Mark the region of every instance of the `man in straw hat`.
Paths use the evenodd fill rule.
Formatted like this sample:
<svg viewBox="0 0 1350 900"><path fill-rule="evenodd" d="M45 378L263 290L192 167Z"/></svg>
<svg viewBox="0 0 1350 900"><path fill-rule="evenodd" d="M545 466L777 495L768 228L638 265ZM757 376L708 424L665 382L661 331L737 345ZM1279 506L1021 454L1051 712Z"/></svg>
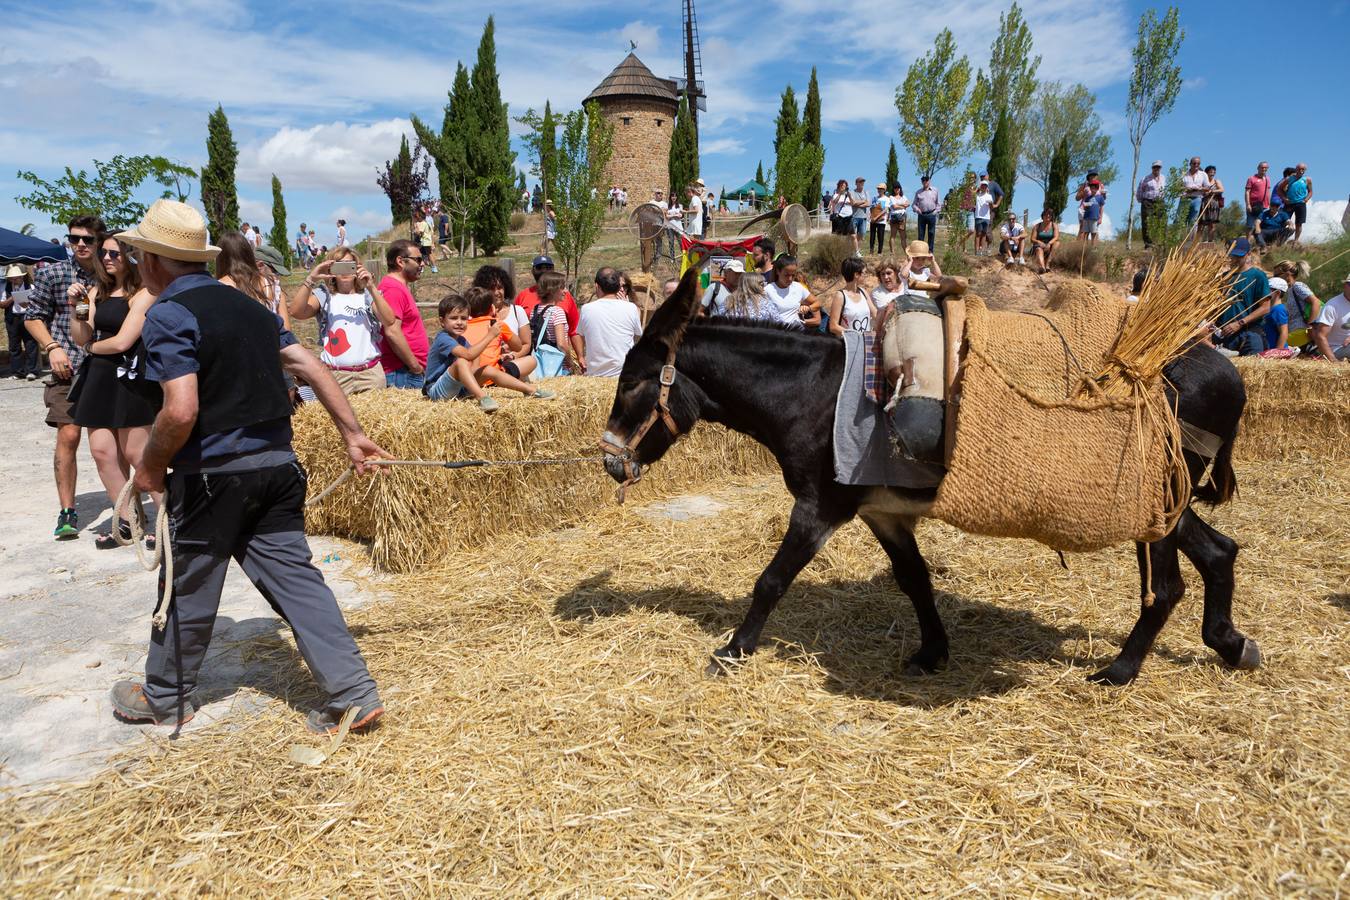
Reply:
<svg viewBox="0 0 1350 900"><path fill-rule="evenodd" d="M347 709L358 707L352 730L368 728L384 713L377 689L331 591L313 564L304 533L305 476L291 447L291 409L282 368L307 382L335 422L358 474L371 470L367 459L389 456L366 436L332 375L283 328L278 317L248 296L211 278L205 266L220 250L208 244L205 222L193 208L175 201L158 200L139 225L116 236L137 249L141 278L157 299L147 313L143 331L148 377L160 383L164 400L133 482L138 491L164 491L169 514L174 573L166 628L152 630L144 684L118 681L111 694L116 717L130 723L181 724L192 717L198 670L207 652L229 559L233 556L273 608L290 624L302 657L329 700L309 715L308 727L317 733L333 732Z"/></svg>

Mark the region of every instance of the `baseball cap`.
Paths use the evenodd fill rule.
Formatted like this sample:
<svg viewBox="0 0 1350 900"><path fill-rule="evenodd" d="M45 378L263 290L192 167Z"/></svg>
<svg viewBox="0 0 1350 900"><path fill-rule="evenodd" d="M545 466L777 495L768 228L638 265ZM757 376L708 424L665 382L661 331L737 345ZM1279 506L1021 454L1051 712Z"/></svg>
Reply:
<svg viewBox="0 0 1350 900"><path fill-rule="evenodd" d="M1278 277L1272 277L1268 279L1268 284L1271 291L1275 291L1286 292L1288 289L1288 284L1285 279Z"/></svg>
<svg viewBox="0 0 1350 900"><path fill-rule="evenodd" d="M744 262L742 259L737 258L729 261L723 267L723 272L731 272L744 273L745 269Z"/></svg>
<svg viewBox="0 0 1350 900"><path fill-rule="evenodd" d="M279 276L287 276L292 272L286 265L278 250L270 245L264 244L263 246L255 249L255 258L267 265Z"/></svg>
<svg viewBox="0 0 1350 900"><path fill-rule="evenodd" d="M1251 248L1249 240L1245 237L1236 239L1230 248L1229 257L1245 257L1249 253Z"/></svg>
<svg viewBox="0 0 1350 900"><path fill-rule="evenodd" d="M921 176L921 181L926 182L930 181L931 180L931 176L925 174Z"/></svg>
<svg viewBox="0 0 1350 900"><path fill-rule="evenodd" d="M1151 163L1151 168L1162 168L1163 164L1160 160L1156 160Z"/></svg>
<svg viewBox="0 0 1350 900"><path fill-rule="evenodd" d="M554 267L554 262L550 256L546 255L539 255L534 258L532 262L532 268L549 267Z"/></svg>

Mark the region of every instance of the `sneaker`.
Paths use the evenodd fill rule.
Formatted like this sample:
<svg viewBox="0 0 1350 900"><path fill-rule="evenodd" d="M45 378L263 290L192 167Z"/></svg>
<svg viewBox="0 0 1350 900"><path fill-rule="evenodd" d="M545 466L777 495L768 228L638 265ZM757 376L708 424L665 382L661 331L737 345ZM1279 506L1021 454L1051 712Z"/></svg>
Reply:
<svg viewBox="0 0 1350 900"><path fill-rule="evenodd" d="M548 389L540 388L530 395L533 399L544 400L551 400L556 398L556 393Z"/></svg>
<svg viewBox="0 0 1350 900"><path fill-rule="evenodd" d="M142 684L129 681L118 681L110 692L115 718L127 724L182 725L192 720L196 707L189 701L183 711L184 715L180 718L173 714L161 717L152 710L145 697Z"/></svg>
<svg viewBox="0 0 1350 900"><path fill-rule="evenodd" d="M489 414L494 413L499 409L499 404L492 396L485 396L479 399L479 405L482 411Z"/></svg>
<svg viewBox="0 0 1350 900"><path fill-rule="evenodd" d="M1015 261L1013 257L1008 256L1006 260L1006 265L1014 265Z"/></svg>
<svg viewBox="0 0 1350 900"><path fill-rule="evenodd" d="M315 734L336 734L340 729L341 718L346 713L345 709L326 708L311 711L306 718L306 729ZM384 706L378 705L368 711L361 709L349 727L349 732L360 732L372 728L384 714Z"/></svg>
<svg viewBox="0 0 1350 900"><path fill-rule="evenodd" d="M39 376L35 373L30 372L26 376L26 381L34 381L38 380Z"/></svg>
<svg viewBox="0 0 1350 900"><path fill-rule="evenodd" d="M78 514L74 508L63 508L58 515L58 520L53 533L55 540L66 540L77 538L79 533L78 522Z"/></svg>

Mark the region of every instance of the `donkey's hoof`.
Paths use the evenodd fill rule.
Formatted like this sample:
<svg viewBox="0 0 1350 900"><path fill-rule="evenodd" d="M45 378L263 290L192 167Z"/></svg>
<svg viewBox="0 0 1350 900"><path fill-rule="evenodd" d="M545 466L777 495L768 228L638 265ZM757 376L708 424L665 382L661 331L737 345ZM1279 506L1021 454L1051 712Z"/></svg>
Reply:
<svg viewBox="0 0 1350 900"><path fill-rule="evenodd" d="M728 647L714 651L708 665L705 670L705 675L712 677L726 676L734 673L737 668L745 661L746 655Z"/></svg>
<svg viewBox="0 0 1350 900"><path fill-rule="evenodd" d="M1244 638L1241 653L1235 668L1242 670L1254 670L1260 668L1262 664L1262 655L1258 643L1250 638Z"/></svg>
<svg viewBox="0 0 1350 900"><path fill-rule="evenodd" d="M934 674L947 663L948 656L946 651L925 651L921 649L909 657L903 668L903 674L907 677L922 677Z"/></svg>
<svg viewBox="0 0 1350 900"><path fill-rule="evenodd" d="M1116 687L1128 686L1137 676L1138 670L1130 671L1127 666L1123 666L1117 662L1086 677L1088 682L1097 684Z"/></svg>

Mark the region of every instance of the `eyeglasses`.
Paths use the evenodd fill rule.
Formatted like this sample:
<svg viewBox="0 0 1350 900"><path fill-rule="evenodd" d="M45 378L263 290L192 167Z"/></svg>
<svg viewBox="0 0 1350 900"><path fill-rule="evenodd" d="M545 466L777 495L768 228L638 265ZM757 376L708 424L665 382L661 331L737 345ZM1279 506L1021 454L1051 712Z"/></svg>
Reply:
<svg viewBox="0 0 1350 900"><path fill-rule="evenodd" d="M426 261L423 257L419 256L402 256L398 259L416 262L420 265L425 265Z"/></svg>
<svg viewBox="0 0 1350 900"><path fill-rule="evenodd" d="M107 258L115 260L121 258L122 254L120 250L110 250L101 248L98 251L99 258Z"/></svg>
<svg viewBox="0 0 1350 900"><path fill-rule="evenodd" d="M97 243L97 237L90 235L83 235L67 234L66 238L68 243L74 245L78 244L93 245Z"/></svg>

